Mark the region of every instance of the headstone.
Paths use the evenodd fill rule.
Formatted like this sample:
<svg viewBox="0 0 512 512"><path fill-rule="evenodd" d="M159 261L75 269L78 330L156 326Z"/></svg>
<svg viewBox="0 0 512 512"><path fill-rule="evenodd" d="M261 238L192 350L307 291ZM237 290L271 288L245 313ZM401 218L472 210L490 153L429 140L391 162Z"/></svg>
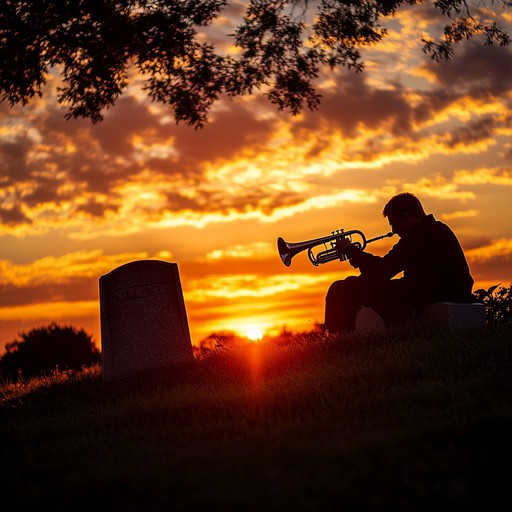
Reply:
<svg viewBox="0 0 512 512"><path fill-rule="evenodd" d="M99 278L103 381L111 381L145 371L193 361L193 353L183 294L177 264L158 260L139 260L122 265Z"/></svg>
<svg viewBox="0 0 512 512"><path fill-rule="evenodd" d="M447 327L451 329L467 329L484 327L486 323L485 306L481 303L464 303L442 302L428 305L424 308L421 318L426 324L442 327Z"/></svg>
<svg viewBox="0 0 512 512"><path fill-rule="evenodd" d="M356 319L356 323L355 332L358 334L365 334L369 333L374 332L384 331L386 328L385 324L381 316L370 307L363 307L357 312Z"/></svg>

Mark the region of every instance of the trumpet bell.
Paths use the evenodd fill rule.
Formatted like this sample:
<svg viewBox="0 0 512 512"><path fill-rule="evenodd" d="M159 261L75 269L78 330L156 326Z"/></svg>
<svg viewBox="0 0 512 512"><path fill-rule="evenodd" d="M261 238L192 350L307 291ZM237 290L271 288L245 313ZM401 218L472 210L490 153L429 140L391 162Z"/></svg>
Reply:
<svg viewBox="0 0 512 512"><path fill-rule="evenodd" d="M277 241L278 251L282 261L287 267L290 266L293 255L293 254L290 253L290 247L285 240L281 237L279 237Z"/></svg>
<svg viewBox="0 0 512 512"><path fill-rule="evenodd" d="M309 257L312 263L317 266L319 262L312 252L312 250L315 246L328 243L340 237L340 233L306 241L293 243L287 242L280 236L277 241L278 251L282 261L286 266L290 266L293 257L304 250L308 250ZM339 256L334 248L328 251L324 251L324 255L329 252L331 257L333 254L337 259ZM327 262L327 258L325 257L321 263ZM355 232L355 231L345 233L349 235Z"/></svg>

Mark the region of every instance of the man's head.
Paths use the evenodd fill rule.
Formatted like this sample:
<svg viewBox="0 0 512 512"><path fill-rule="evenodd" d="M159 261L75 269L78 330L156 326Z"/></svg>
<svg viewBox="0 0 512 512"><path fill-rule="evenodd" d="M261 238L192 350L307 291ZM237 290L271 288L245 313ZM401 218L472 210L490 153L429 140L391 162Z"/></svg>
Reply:
<svg viewBox="0 0 512 512"><path fill-rule="evenodd" d="M393 196L385 206L383 210L383 214L387 219L394 233L401 237L408 232L410 228L416 224L424 218L426 214L420 201L416 196L410 193L404 192Z"/></svg>

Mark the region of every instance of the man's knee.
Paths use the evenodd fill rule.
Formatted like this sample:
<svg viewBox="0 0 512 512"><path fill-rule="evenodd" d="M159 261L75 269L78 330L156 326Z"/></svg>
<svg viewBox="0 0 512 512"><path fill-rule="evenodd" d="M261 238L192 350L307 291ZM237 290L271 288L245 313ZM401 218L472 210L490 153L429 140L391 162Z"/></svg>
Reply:
<svg viewBox="0 0 512 512"><path fill-rule="evenodd" d="M330 299L353 295L360 287L358 276L349 276L347 278L333 282L330 286L327 293L327 300L332 300Z"/></svg>
<svg viewBox="0 0 512 512"><path fill-rule="evenodd" d="M361 306L361 302L360 281L357 276L350 276L345 279L333 282L330 286L326 295L325 324L326 329L330 331L342 331L347 332L353 330L355 323L355 316L357 311Z"/></svg>

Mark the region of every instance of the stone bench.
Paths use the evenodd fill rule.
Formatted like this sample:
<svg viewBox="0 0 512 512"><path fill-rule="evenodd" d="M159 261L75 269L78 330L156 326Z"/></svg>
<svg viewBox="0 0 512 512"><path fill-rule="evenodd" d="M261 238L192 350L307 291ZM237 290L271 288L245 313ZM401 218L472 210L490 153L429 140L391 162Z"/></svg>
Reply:
<svg viewBox="0 0 512 512"><path fill-rule="evenodd" d="M442 327L447 327L451 329L471 329L484 327L486 323L485 308L482 303L465 303L441 302L426 306L423 311L420 320L427 324Z"/></svg>
<svg viewBox="0 0 512 512"><path fill-rule="evenodd" d="M486 322L484 305L480 303L463 303L444 302L427 305L415 320L426 325L438 327L445 327L451 329L471 329L484 327ZM373 332L384 331L386 327L380 315L371 308L363 308L357 313L356 320L356 327L355 332L358 334Z"/></svg>

